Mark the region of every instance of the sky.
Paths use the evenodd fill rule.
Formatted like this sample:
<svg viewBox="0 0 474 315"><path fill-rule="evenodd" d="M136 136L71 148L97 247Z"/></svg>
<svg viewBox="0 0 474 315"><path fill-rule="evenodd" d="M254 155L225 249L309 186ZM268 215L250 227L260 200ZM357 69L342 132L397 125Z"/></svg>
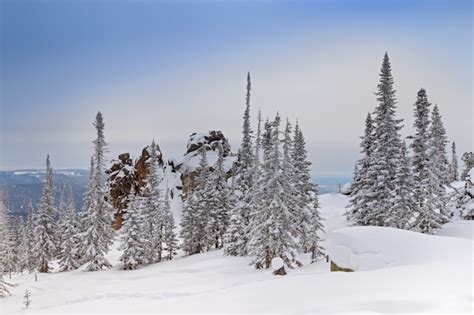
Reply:
<svg viewBox="0 0 474 315"><path fill-rule="evenodd" d="M94 129L92 123L98 109L104 114L110 160L125 151L136 157L153 138L160 146L165 157L179 160L186 150L186 143L190 133L221 129L235 152L240 144L242 118L245 102L246 74L250 71L252 79L252 116L254 129L259 107L263 116L272 118L277 113L299 123L304 133L314 176L351 176L355 162L359 157L359 136L363 133L365 116L376 107L375 93L383 54L389 52L398 100L397 116L404 119L403 137L413 133L413 107L417 91L422 87L427 90L429 101L439 106L450 142L456 141L459 155L473 149L472 40L473 3L467 0L425 1L326 0L304 1L223 1L71 0L67 1L43 0L1 0L0 4L1 50L0 77L0 170L44 168L45 155L50 154L53 168L87 168L93 148Z"/></svg>

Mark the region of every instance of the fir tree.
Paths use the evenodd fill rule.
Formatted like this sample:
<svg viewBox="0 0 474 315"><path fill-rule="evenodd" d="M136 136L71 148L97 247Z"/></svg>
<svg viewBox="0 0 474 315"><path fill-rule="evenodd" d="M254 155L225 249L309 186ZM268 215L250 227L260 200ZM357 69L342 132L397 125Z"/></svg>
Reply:
<svg viewBox="0 0 474 315"><path fill-rule="evenodd" d="M56 256L59 256L61 252L61 248L63 239L64 231L66 225L67 215L65 195L65 187L64 183L62 183L60 188L59 197L59 202L57 210L58 214L57 224L57 228L55 230L55 237L56 247L57 251Z"/></svg>
<svg viewBox="0 0 474 315"><path fill-rule="evenodd" d="M12 242L14 245L14 261L15 271L21 273L27 269L27 257L26 255L27 251L26 244L27 242L26 237L26 233L24 221L22 216L16 216L14 219L13 237Z"/></svg>
<svg viewBox="0 0 474 315"><path fill-rule="evenodd" d="M434 159L432 165L434 168L433 170L437 175L441 184L448 184L449 180L449 164L447 156L446 148L447 142L446 131L443 125L441 116L437 105L435 105L432 112L432 121L429 132L429 143L432 154L431 158Z"/></svg>
<svg viewBox="0 0 474 315"><path fill-rule="evenodd" d="M33 250L35 241L35 237L34 233L35 229L34 210L33 205L31 199L28 206L26 233L26 246L27 264L27 268L30 273L35 269L36 265L36 258Z"/></svg>
<svg viewBox="0 0 474 315"><path fill-rule="evenodd" d="M453 140L451 148L452 150L452 155L450 169L450 180L451 182L460 180L459 179L459 172L458 167L459 169L458 163L456 149L456 145L454 141Z"/></svg>
<svg viewBox="0 0 474 315"><path fill-rule="evenodd" d="M236 206L240 212L235 217L239 217L238 221L241 221L242 227L248 227L251 206L253 195L252 187L255 179L254 170L255 157L252 147L252 136L253 132L251 128L250 117L250 108L251 86L250 73L248 73L247 80L246 105L243 117L242 136L242 142L239 151L239 167L236 188L237 201ZM243 244L238 251L238 255L245 255L246 251L246 244L248 239L246 230L244 229L239 237ZM235 230L235 226L231 228ZM237 221L233 220L235 224Z"/></svg>
<svg viewBox="0 0 474 315"><path fill-rule="evenodd" d="M229 221L228 226L224 235L224 242L223 246L225 255L236 256L242 255L245 253L246 239L246 228L244 225L244 221L241 214L240 208L235 206L236 202L237 202L235 192L235 175L232 178L231 191L229 197ZM236 173L236 167L234 163L233 170L233 174L237 174Z"/></svg>
<svg viewBox="0 0 474 315"><path fill-rule="evenodd" d="M259 190L257 194L259 202L255 206L251 214L251 223L248 247L249 254L253 257L256 268L270 268L272 259L278 257L282 259L287 265L291 267L295 261L295 257L297 246L292 235L295 227L292 221L293 217L290 207L293 203L291 199L291 193L285 189L288 187L289 178L285 177L282 167L282 158L280 150L279 128L280 124L280 117L277 115L273 124L271 132L270 143L264 144L264 157L262 167L262 174L258 186Z"/></svg>
<svg viewBox="0 0 474 315"><path fill-rule="evenodd" d="M390 211L393 207L394 200L393 195L396 173L398 167L401 160L400 155L402 145L399 133L401 120L396 119L395 115L396 111L396 104L395 91L393 87L393 79L389 59L387 54L385 54L381 70L377 93L376 93L378 104L375 110L374 125L374 148L371 168L370 171L373 174L375 182L371 191L372 201L371 205L373 210L369 214L366 219L369 225L388 226L394 222L393 215Z"/></svg>
<svg viewBox="0 0 474 315"><path fill-rule="evenodd" d="M461 180L465 180L469 173L472 168L474 168L474 153L472 152L466 152L462 155L461 159L463 162L464 166L463 171L461 175Z"/></svg>
<svg viewBox="0 0 474 315"><path fill-rule="evenodd" d="M35 232L36 237L34 251L36 254L36 259L38 263L38 271L43 273L50 272L49 262L54 256L56 252L55 234L53 217L56 211L54 204L52 170L49 155L47 155L46 162L46 181L44 185L42 197L38 209L38 215Z"/></svg>
<svg viewBox="0 0 474 315"><path fill-rule="evenodd" d="M94 123L97 133L97 137L93 142L95 147L95 151L93 157L93 171L91 177L91 181L88 193L86 195L86 202L88 207L84 216L83 224L85 229L82 235L83 250L79 251L84 254L84 260L87 264L86 271L96 271L111 267L111 265L105 257L112 242L113 232L111 225L112 221L112 211L111 206L106 199L106 192L103 179L103 172L105 160L106 145L104 134L104 124L102 114L98 112Z"/></svg>
<svg viewBox="0 0 474 315"><path fill-rule="evenodd" d="M414 186L413 178L410 167L410 162L407 156L407 150L404 142L400 154L401 160L396 171L396 176L394 182L395 189L393 193L394 198L392 208L390 211L392 214L391 218L394 222L389 222L388 225L402 229L410 229L412 226L414 216L417 210L417 203L413 194Z"/></svg>
<svg viewBox="0 0 474 315"><path fill-rule="evenodd" d="M449 175L449 165L447 157L446 148L447 141L445 129L442 123L438 107L435 105L432 112L432 121L429 132L429 148L428 152L432 177L431 185L432 189L431 194L436 196L436 201L437 207L435 211L440 212L441 223L448 223L451 214L447 208L447 198L446 190L444 185L448 183Z"/></svg>
<svg viewBox="0 0 474 315"><path fill-rule="evenodd" d="M173 215L171 212L169 197L169 193L170 192L166 191L165 196L163 203L163 242L165 246L164 250L166 251L166 259L172 260L175 255L178 248L178 241L174 230L176 227Z"/></svg>
<svg viewBox="0 0 474 315"><path fill-rule="evenodd" d="M8 210L6 204L6 193L4 188L0 186L0 298L9 294L8 289L9 284L3 279L4 275L8 273L11 279L11 272L13 272L15 267L14 262L14 258L13 251L14 243L12 242L13 236L12 229L8 215Z"/></svg>
<svg viewBox="0 0 474 315"><path fill-rule="evenodd" d="M372 165L373 165L373 154L375 142L374 135L374 123L370 114L370 113L366 116L364 136L361 137L361 153L365 156L356 163L350 201L351 208L347 211L347 218L360 225L367 225L369 224L368 220L370 211L372 210L371 205L373 198L372 192L375 182Z"/></svg>
<svg viewBox="0 0 474 315"><path fill-rule="evenodd" d="M474 220L474 186L471 174L474 172L471 171L465 178L465 185L463 190L460 190L458 200L457 206L459 209L461 218L465 220Z"/></svg>
<svg viewBox="0 0 474 315"><path fill-rule="evenodd" d="M145 227L143 214L144 206L144 198L138 195L134 195L132 191L124 218L125 220L122 229L122 243L119 249L124 251L123 252L119 259L122 264L121 268L127 270L136 269L148 263L148 257L146 257L146 251L148 246L150 246L149 241L143 238L143 228Z"/></svg>
<svg viewBox="0 0 474 315"><path fill-rule="evenodd" d="M145 260L149 263L154 263L162 261L162 249L165 220L163 209L162 193L159 186L162 180L159 170L160 171L157 150L157 145L153 139L150 149L150 156L149 161L150 165L148 175L146 179L146 183L143 194L144 200L144 208L143 229L142 236L148 243L145 249Z"/></svg>
<svg viewBox="0 0 474 315"><path fill-rule="evenodd" d="M307 152L305 146L305 142L303 134L297 121L295 127L291 157L293 164L292 169L296 195L296 199L299 204L299 208L301 212L296 223L296 229L298 233L299 245L303 252L307 253L311 253L311 261L314 262L320 258L323 254L323 249L321 246L321 235L324 231L321 217L319 209L319 203L317 190L317 186L311 182L310 170L311 164L307 159Z"/></svg>
<svg viewBox="0 0 474 315"><path fill-rule="evenodd" d="M424 89L420 89L418 93L414 111L415 119L414 125L416 132L413 138L413 142L411 146L413 151L412 163L414 180L415 187L414 191L414 195L419 207L422 207L429 193L426 189L427 187L427 182L429 175L429 159L428 155L429 141L429 133L428 131L430 123L429 114L429 107L432 105L428 102L426 92Z"/></svg>
<svg viewBox="0 0 474 315"><path fill-rule="evenodd" d="M203 252L209 249L209 238L206 233L209 219L209 188L209 174L207 158L207 150L204 143L199 150L201 158L198 170L199 174L197 178L197 185L195 189L185 200L183 208L183 215L181 223L182 227L181 232L181 237L183 240L182 248L186 254L190 255Z"/></svg>
<svg viewBox="0 0 474 315"><path fill-rule="evenodd" d="M61 239L61 244L59 258L60 271L67 271L71 270L76 269L81 265L81 255L77 251L79 247L78 244L80 241L78 237L78 223L76 213L74 206L74 202L73 197L72 190L70 190L68 196L63 215L63 217L60 228L62 232Z"/></svg>

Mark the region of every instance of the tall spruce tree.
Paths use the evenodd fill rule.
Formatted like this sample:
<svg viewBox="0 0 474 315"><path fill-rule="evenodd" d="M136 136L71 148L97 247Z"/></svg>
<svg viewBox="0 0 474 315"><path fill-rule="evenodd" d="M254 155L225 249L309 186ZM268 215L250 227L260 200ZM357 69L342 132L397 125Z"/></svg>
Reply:
<svg viewBox="0 0 474 315"><path fill-rule="evenodd" d="M435 195L437 200L436 203L441 216L442 223L446 223L450 221L451 214L447 207L448 197L446 191L445 186L449 181L449 164L446 151L446 146L447 142L445 129L442 122L440 113L437 105L435 105L432 112L432 122L429 131L429 151L431 172L434 177L432 178L433 190L431 193Z"/></svg>
<svg viewBox="0 0 474 315"><path fill-rule="evenodd" d="M414 193L415 199L418 204L418 208L423 206L428 194L430 193L427 189L427 183L429 175L429 158L428 154L429 144L429 127L430 123L429 112L429 108L431 105L428 101L425 89L420 89L417 95L417 99L415 103L414 113L415 119L414 125L415 129L415 134L413 137L413 141L411 146L413 151L412 164L415 188Z"/></svg>
<svg viewBox="0 0 474 315"><path fill-rule="evenodd" d="M146 184L142 194L144 198L144 208L142 237L149 243L145 248L145 260L149 263L153 263L160 262L162 259L163 245L162 247L164 237L163 233L165 221L163 210L162 192L160 186L162 179L160 171L158 156L157 152L158 148L154 140L153 141L150 147L149 170L146 180Z"/></svg>
<svg viewBox="0 0 474 315"><path fill-rule="evenodd" d="M149 262L149 257L146 256L147 249L150 245L150 241L144 238L143 230L146 226L145 222L144 209L145 205L144 201L144 197L141 196L132 191L129 197L129 200L124 218L124 224L121 231L121 239L122 243L119 248L123 252L119 259L121 263L121 268L125 270L130 270L139 268L145 265Z"/></svg>
<svg viewBox="0 0 474 315"><path fill-rule="evenodd" d="M30 199L28 207L26 227L26 246L27 264L27 268L30 273L35 269L36 265L36 259L34 251L35 237L35 227L34 210L33 205Z"/></svg>
<svg viewBox="0 0 474 315"><path fill-rule="evenodd" d="M200 253L209 249L209 238L206 233L209 219L209 199L210 188L209 190L210 174L207 159L207 149L204 143L199 150L201 158L198 170L199 174L197 178L197 185L193 192L186 198L183 208L183 217L181 223L182 227L181 232L181 237L183 241L182 249L189 255Z"/></svg>
<svg viewBox="0 0 474 315"><path fill-rule="evenodd" d="M61 223L60 230L62 231L60 247L59 259L60 271L67 271L77 269L81 264L81 257L78 251L80 239L78 237L78 228L79 226L76 213L74 206L74 202L72 190L70 188L69 191Z"/></svg>
<svg viewBox="0 0 474 315"><path fill-rule="evenodd" d="M323 254L323 249L321 245L321 236L324 232L321 215L320 216L317 186L311 182L310 170L311 164L308 160L304 137L302 131L297 121L295 128L291 155L294 186L296 194L295 198L299 204L298 209L301 209L301 214L297 217L296 226L296 230L298 234L299 244L302 251L306 253L311 253L311 261L315 263Z"/></svg>
<svg viewBox="0 0 474 315"><path fill-rule="evenodd" d="M163 216L164 220L163 233L163 242L165 246L164 250L166 253L165 259L172 260L175 255L178 248L178 242L176 234L174 230L176 227L173 215L171 212L169 197L169 191L167 190L164 197L163 206Z"/></svg>
<svg viewBox="0 0 474 315"><path fill-rule="evenodd" d="M104 186L103 174L105 161L106 145L104 131L105 126L101 112L97 113L94 123L98 137L93 141L95 148L93 158L93 170L89 190L86 194L87 209L83 219L83 225L84 231L82 234L82 240L83 250L79 250L84 256L84 261L87 265L86 270L91 271L101 270L105 268L111 268L111 265L105 257L112 242L113 234L112 225L112 208L106 199L106 190Z"/></svg>
<svg viewBox="0 0 474 315"><path fill-rule="evenodd" d="M418 209L416 201L413 192L415 187L410 167L410 162L408 158L406 145L404 142L400 152L401 160L396 171L396 175L394 182L395 189L393 193L394 197L392 208L390 211L393 215L389 218L394 222L389 222L388 225L402 229L410 229L414 223L414 216Z"/></svg>
<svg viewBox="0 0 474 315"><path fill-rule="evenodd" d="M346 213L348 219L359 225L368 225L370 216L369 215L372 210L371 204L374 198L372 192L374 188L375 180L372 165L374 164L373 157L373 153L375 148L374 129L374 123L370 113L368 113L365 122L365 129L364 134L361 138L361 143L360 145L363 156L356 164L355 168L350 201L350 207Z"/></svg>
<svg viewBox="0 0 474 315"><path fill-rule="evenodd" d="M246 228L243 221L242 214L240 208L236 207L237 199L235 192L236 181L235 180L235 175L237 171L237 167L235 162L232 169L232 178L231 191L229 197L229 221L228 226L225 233L223 237L223 243L224 254L232 256L237 256L242 255L245 251L246 241L245 243L246 232Z"/></svg>
<svg viewBox="0 0 474 315"><path fill-rule="evenodd" d="M456 145L454 141L453 140L451 148L452 154L450 168L450 181L458 181L459 179L459 168L456 150Z"/></svg>
<svg viewBox="0 0 474 315"><path fill-rule="evenodd" d="M46 162L46 181L43 188L43 191L40 203L38 207L38 215L36 224L35 235L36 238L34 250L38 264L38 271L44 273L50 272L49 261L54 258L57 249L55 239L54 221L53 217L56 211L54 204L53 187L53 175L49 155L47 155Z"/></svg>
<svg viewBox="0 0 474 315"><path fill-rule="evenodd" d="M9 295L8 287L11 285L3 278L7 272L7 267L8 263L7 261L9 249L10 242L9 241L9 228L7 214L7 208L5 202L5 192L4 188L0 187L0 298Z"/></svg>
<svg viewBox="0 0 474 315"><path fill-rule="evenodd" d="M208 208L208 214L209 218L207 222L206 231L209 247L220 248L223 246L223 238L228 225L229 209L230 205L229 201L230 193L226 180L226 173L224 169L224 153L221 143L218 146L218 155L213 172L210 174L208 187L209 191L207 194L208 198L207 202Z"/></svg>
<svg viewBox="0 0 474 315"><path fill-rule="evenodd" d="M280 150L280 141L279 137L280 131L280 118L278 113L271 127L270 143L265 143L264 148L264 157L262 167L262 176L258 185L258 198L259 202L255 205L251 214L249 239L248 248L249 253L253 258L256 268L270 268L272 259L279 257L291 268L295 262L295 256L298 247L293 236L295 228L293 220L294 217L290 208L293 205L291 193L287 190L289 179L283 171L282 154Z"/></svg>
<svg viewBox="0 0 474 315"><path fill-rule="evenodd" d="M402 120L396 118L396 101L390 62L387 53L385 54L382 65L378 87L376 94L378 103L374 113L374 148L371 169L375 181L371 192L372 198L372 210L367 218L369 225L386 226L391 226L396 221L392 217L396 214L390 213L394 203L393 191L395 191L395 180L397 171L401 159L400 155L402 144L399 132Z"/></svg>
<svg viewBox="0 0 474 315"><path fill-rule="evenodd" d="M57 211L57 221L55 232L56 251L56 256L60 256L63 239L64 231L66 225L67 217L67 213L65 195L65 186L63 182L60 187L59 196L59 201Z"/></svg>
<svg viewBox="0 0 474 315"><path fill-rule="evenodd" d="M238 200L236 206L240 212L239 219L244 228L239 237L244 245L239 248L238 255L246 255L246 244L248 240L247 229L244 227L248 227L251 206L253 195L252 187L254 183L254 166L255 160L252 141L253 135L252 137L253 132L251 128L250 115L251 81L249 72L247 78L246 101L246 105L243 117L242 136L241 146L239 150L239 167L236 188L236 195Z"/></svg>
<svg viewBox="0 0 474 315"><path fill-rule="evenodd" d="M461 175L461 180L465 180L469 173L472 168L474 168L474 153L472 152L466 152L462 155L461 160L462 160L464 165L462 174Z"/></svg>
<svg viewBox="0 0 474 315"><path fill-rule="evenodd" d="M449 180L449 164L446 149L447 142L446 131L442 122L442 118L440 114L439 109L437 105L435 105L432 112L432 121L429 132L430 141L429 142L432 153L435 160L433 161L432 166L436 168L434 170L439 178L441 184L448 184Z"/></svg>

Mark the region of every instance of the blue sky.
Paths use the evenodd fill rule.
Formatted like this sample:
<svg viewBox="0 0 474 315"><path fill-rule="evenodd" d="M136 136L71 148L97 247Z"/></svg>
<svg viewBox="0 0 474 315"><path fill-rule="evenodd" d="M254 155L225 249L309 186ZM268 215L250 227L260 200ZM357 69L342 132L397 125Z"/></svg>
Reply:
<svg viewBox="0 0 474 315"><path fill-rule="evenodd" d="M459 151L472 150L472 1L466 1L128 1L23 1L2 0L1 5L1 169L35 168L43 166L44 156L50 152L55 168L87 167L94 133L91 123L97 109L104 112L111 158L121 152L137 153L154 137L168 157L179 158L185 150L187 136L193 132L219 128L228 136L234 148L239 145L246 72L251 70L253 81L253 117L260 106L264 115L273 116L277 111L293 120L298 118L305 133L315 175L349 175L358 153L358 135L362 133L364 117L375 105L374 93L383 52L388 51L391 58L399 101L399 113L407 126L405 133L409 135L412 122L412 108L418 88L425 87L432 102L438 103L450 137L458 142Z"/></svg>

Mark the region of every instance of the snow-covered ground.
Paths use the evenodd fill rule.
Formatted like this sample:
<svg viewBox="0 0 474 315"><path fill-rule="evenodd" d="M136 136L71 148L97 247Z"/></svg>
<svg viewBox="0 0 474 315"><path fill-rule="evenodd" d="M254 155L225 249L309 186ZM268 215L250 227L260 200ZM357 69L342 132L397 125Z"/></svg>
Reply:
<svg viewBox="0 0 474 315"><path fill-rule="evenodd" d="M292 270L285 276L273 276L271 270L259 271L250 266L248 258L226 257L219 251L179 258L133 271L113 270L89 273L80 270L64 273L39 274L37 283L32 275L13 276L11 282L18 284L11 290L12 296L0 301L0 314L23 313L171 313L176 312L199 313L228 313L241 312L264 313L324 313L347 312L370 313L400 312L407 313L422 312L471 313L473 309L472 266L473 243L472 236L473 222L457 221L448 224L435 236L385 228L363 227L349 227L343 215L348 198L338 194L320 195L325 227L327 234L323 245L343 264L348 264L358 271L350 273L329 271L329 264L323 261ZM30 289L32 304L28 310L23 309L23 294L26 289ZM112 262L117 262L119 253L114 249L109 256ZM341 253L337 248L345 248Z"/></svg>

